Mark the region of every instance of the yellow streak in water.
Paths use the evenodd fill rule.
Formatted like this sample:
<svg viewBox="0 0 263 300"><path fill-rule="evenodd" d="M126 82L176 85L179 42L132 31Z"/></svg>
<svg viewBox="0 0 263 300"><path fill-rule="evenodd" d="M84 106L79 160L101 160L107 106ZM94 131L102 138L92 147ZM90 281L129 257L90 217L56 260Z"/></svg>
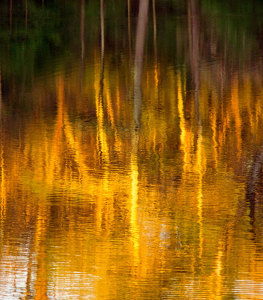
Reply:
<svg viewBox="0 0 263 300"><path fill-rule="evenodd" d="M199 127L198 133L197 152L197 162L198 182L198 194L197 201L198 213L199 233L199 258L203 257L202 256L203 250L203 176L205 171L204 162L205 153L204 152L202 142L203 139L202 134L202 128L200 124Z"/></svg>
<svg viewBox="0 0 263 300"><path fill-rule="evenodd" d="M107 113L109 117L111 124L115 134L115 141L114 146L117 151L120 151L121 149L121 141L118 134L115 123L116 123L115 120L114 112L111 99L111 95L110 90L109 83L107 79L110 76L106 76L105 80L104 78L105 93L105 97L107 105ZM119 102L119 92L117 88L117 96L116 94L117 100L116 98L118 104Z"/></svg>
<svg viewBox="0 0 263 300"><path fill-rule="evenodd" d="M178 94L178 109L180 121L179 125L180 127L181 132L180 135L181 147L183 151L184 155L184 166L183 164L184 172L184 174L190 161L189 148L187 142L187 132L185 119L184 114L183 94L182 88L180 75L178 74L177 78Z"/></svg>
<svg viewBox="0 0 263 300"><path fill-rule="evenodd" d="M222 285L222 264L223 252L220 248L218 251L216 262L216 299L221 299Z"/></svg>
<svg viewBox="0 0 263 300"><path fill-rule="evenodd" d="M96 97L96 106L97 126L97 143L98 151L101 152L102 156L106 163L109 163L109 152L107 140L107 136L105 132L104 123L104 114L103 109L102 96L100 93L100 75L99 70L95 70L95 79L94 86Z"/></svg>
<svg viewBox="0 0 263 300"><path fill-rule="evenodd" d="M64 81L61 75L58 79L57 86L57 117L54 134L52 145L52 149L49 158L46 154L46 166L48 166L46 174L46 180L48 184L52 185L53 183L56 168L58 173L60 169L59 158L61 154L62 132L63 134L63 123L64 105L64 101L65 97L64 92Z"/></svg>
<svg viewBox="0 0 263 300"><path fill-rule="evenodd" d="M217 139L217 116L214 105L213 108L211 112L210 119L212 131L213 150L213 154L215 163L215 167L217 167L218 161L218 154L217 150L218 146Z"/></svg>
<svg viewBox="0 0 263 300"><path fill-rule="evenodd" d="M176 88L176 79L172 70L171 69L168 73L169 82L170 90L169 88L170 93L169 94L170 102L170 106L171 116L172 120L175 120L176 114L176 105L175 92L174 92Z"/></svg>
<svg viewBox="0 0 263 300"><path fill-rule="evenodd" d="M0 198L1 204L0 208L1 210L1 215L0 213L1 219L1 229L3 229L3 224L5 216L6 208L6 185L5 172L4 159L4 155L3 146L1 143L1 200Z"/></svg>
<svg viewBox="0 0 263 300"><path fill-rule="evenodd" d="M36 248L37 262L36 278L34 290L35 290L35 299L40 300L45 299L49 299L47 298L48 278L47 270L46 253L46 247L45 238L47 227L48 214L46 208L40 206L38 212L36 228L35 239Z"/></svg>
<svg viewBox="0 0 263 300"><path fill-rule="evenodd" d="M134 262L135 266L137 266L139 261L139 239L138 222L137 218L138 198L138 183L139 175L138 168L137 155L136 148L138 144L138 136L135 136L135 132L132 138L134 140L133 141L131 157L131 162L130 166L131 172L131 191L130 212L130 219L131 233L134 250Z"/></svg>
<svg viewBox="0 0 263 300"><path fill-rule="evenodd" d="M103 100L102 93L103 93L102 88L100 85L100 73L98 68L95 68L95 78L94 85L95 93L97 124L97 149L98 153L101 153L104 162L106 166L104 169L103 183L103 187L106 194L108 194L109 190L109 175L108 166L110 161L109 158L109 149L107 139L107 135L105 131L104 122L104 116L102 98ZM100 193L97 198L97 212L96 219L98 231L100 230L102 221L102 211L103 207L102 202L102 193Z"/></svg>
<svg viewBox="0 0 263 300"><path fill-rule="evenodd" d="M237 78L235 78L233 83L231 99L232 109L234 115L236 134L236 140L237 154L240 159L241 151L241 144L242 140L241 135L241 120L239 108L239 99L238 86L238 82Z"/></svg>
<svg viewBox="0 0 263 300"><path fill-rule="evenodd" d="M220 241L216 255L215 265L215 269L213 273L211 274L210 279L210 292L209 299L218 299L218 300L222 299L223 279L222 275L223 265L223 261L222 263L223 257L222 244Z"/></svg>
<svg viewBox="0 0 263 300"><path fill-rule="evenodd" d="M115 121L114 114L111 101L110 89L109 88L108 80L106 79L107 77L104 80L105 91L105 95L107 106L107 113L109 117L112 127L115 128Z"/></svg>
<svg viewBox="0 0 263 300"><path fill-rule="evenodd" d="M155 87L158 88L159 80L158 65L159 64L155 63L154 70L154 75L155 83Z"/></svg>

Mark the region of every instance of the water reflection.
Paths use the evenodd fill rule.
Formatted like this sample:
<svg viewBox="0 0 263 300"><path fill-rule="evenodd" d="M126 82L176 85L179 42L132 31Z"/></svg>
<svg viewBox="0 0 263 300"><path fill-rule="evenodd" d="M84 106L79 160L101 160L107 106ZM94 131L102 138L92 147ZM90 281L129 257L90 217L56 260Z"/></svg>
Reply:
<svg viewBox="0 0 263 300"><path fill-rule="evenodd" d="M31 65L22 67L23 74L16 73L15 62L11 63L9 72L2 53L1 81L0 204L1 219L0 226L0 299L126 299L170 299L260 299L262 292L262 154L263 135L262 130L262 57L251 58L252 48L241 47L240 54L234 57L233 50L225 37L225 52L219 47L221 36L214 24L220 20L210 20L206 11L214 12L215 6L201 5L193 0L175 7L168 0L165 5L146 0L136 5L133 0L119 6L127 13L117 21L128 26L114 31L117 36L112 37L110 6L102 0L98 3L91 1L65 5L69 10L78 11L80 35L72 37L72 50L78 43L77 55L61 57L48 67L30 75ZM10 10L12 34L18 34L17 7L10 1ZM33 11L29 10L27 17L27 48L32 41ZM246 28L231 19L234 31L248 39ZM94 27L88 28L86 18L92 18L91 2L98 14ZM168 23L174 19L167 11L168 3L173 13L181 15L172 24L176 28L168 29ZM37 5L27 1L48 14L52 12L48 2ZM171 33L176 42L176 49L168 42ZM246 59L241 58L243 51L248 51ZM209 33L205 24L212 23ZM170 57L169 49L176 50ZM96 36L93 42L88 34ZM164 35L167 42L161 44ZM205 46L204 37L210 46Z"/></svg>

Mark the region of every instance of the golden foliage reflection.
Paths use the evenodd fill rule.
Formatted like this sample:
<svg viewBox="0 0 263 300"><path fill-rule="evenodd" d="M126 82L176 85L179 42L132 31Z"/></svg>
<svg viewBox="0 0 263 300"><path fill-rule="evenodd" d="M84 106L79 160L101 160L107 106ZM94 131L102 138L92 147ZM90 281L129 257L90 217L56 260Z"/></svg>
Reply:
<svg viewBox="0 0 263 300"><path fill-rule="evenodd" d="M194 299L203 293L210 299L222 299L223 293L238 293L240 299L247 299L248 287L252 293L259 294L262 271L262 253L256 241L262 238L257 220L252 224L248 218L249 206L246 201L246 174L240 166L248 164L254 154L249 146L251 142L259 147L263 141L263 135L261 130L263 105L261 99L263 92L260 79L261 65L252 71L232 75L225 85L224 96L213 79L214 69L220 69L216 63L200 71L199 106L199 117L196 112L196 93L186 86L186 65L180 70L173 70L159 64L152 68L146 64L141 86L142 105L131 97L134 87L129 72L124 65L112 67L109 56L104 57L103 90L101 84L100 56L94 55L94 64L86 64L81 90L78 80L79 69L65 76L62 69L56 77L49 78L44 87L37 79L29 96L34 100L30 116L21 114L14 128L8 127L8 119L2 120L0 153L1 181L1 232L0 275L1 295L18 294L36 299L67 298L83 299L88 295L101 299L122 298L127 294L139 299L147 294L152 299L170 294L176 295L182 299ZM14 135L14 130L18 130L20 135ZM135 114L134 109L142 110Z"/></svg>

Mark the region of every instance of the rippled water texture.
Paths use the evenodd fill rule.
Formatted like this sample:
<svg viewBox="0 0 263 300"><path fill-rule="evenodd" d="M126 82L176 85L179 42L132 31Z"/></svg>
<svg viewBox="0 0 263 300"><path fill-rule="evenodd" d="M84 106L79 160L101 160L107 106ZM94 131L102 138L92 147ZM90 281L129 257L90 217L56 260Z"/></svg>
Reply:
<svg viewBox="0 0 263 300"><path fill-rule="evenodd" d="M140 0L84 1L59 1L7 0L0 3L0 66L1 70L0 109L0 299L230 299L263 299L263 60L262 56L263 36L263 5L261 1L188 0Z"/></svg>

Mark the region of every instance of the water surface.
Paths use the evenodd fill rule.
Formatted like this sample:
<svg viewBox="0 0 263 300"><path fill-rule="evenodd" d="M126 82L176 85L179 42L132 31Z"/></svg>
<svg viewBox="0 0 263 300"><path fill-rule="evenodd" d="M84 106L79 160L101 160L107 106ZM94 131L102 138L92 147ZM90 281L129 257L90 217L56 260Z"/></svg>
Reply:
<svg viewBox="0 0 263 300"><path fill-rule="evenodd" d="M19 1L1 3L1 49L0 54L1 76L0 169L0 213L0 299L263 299L263 193L262 189L263 139L263 65L262 50L263 8L260 1L207 1L127 1L105 1L104 7L97 1L27 1L22 5Z"/></svg>

